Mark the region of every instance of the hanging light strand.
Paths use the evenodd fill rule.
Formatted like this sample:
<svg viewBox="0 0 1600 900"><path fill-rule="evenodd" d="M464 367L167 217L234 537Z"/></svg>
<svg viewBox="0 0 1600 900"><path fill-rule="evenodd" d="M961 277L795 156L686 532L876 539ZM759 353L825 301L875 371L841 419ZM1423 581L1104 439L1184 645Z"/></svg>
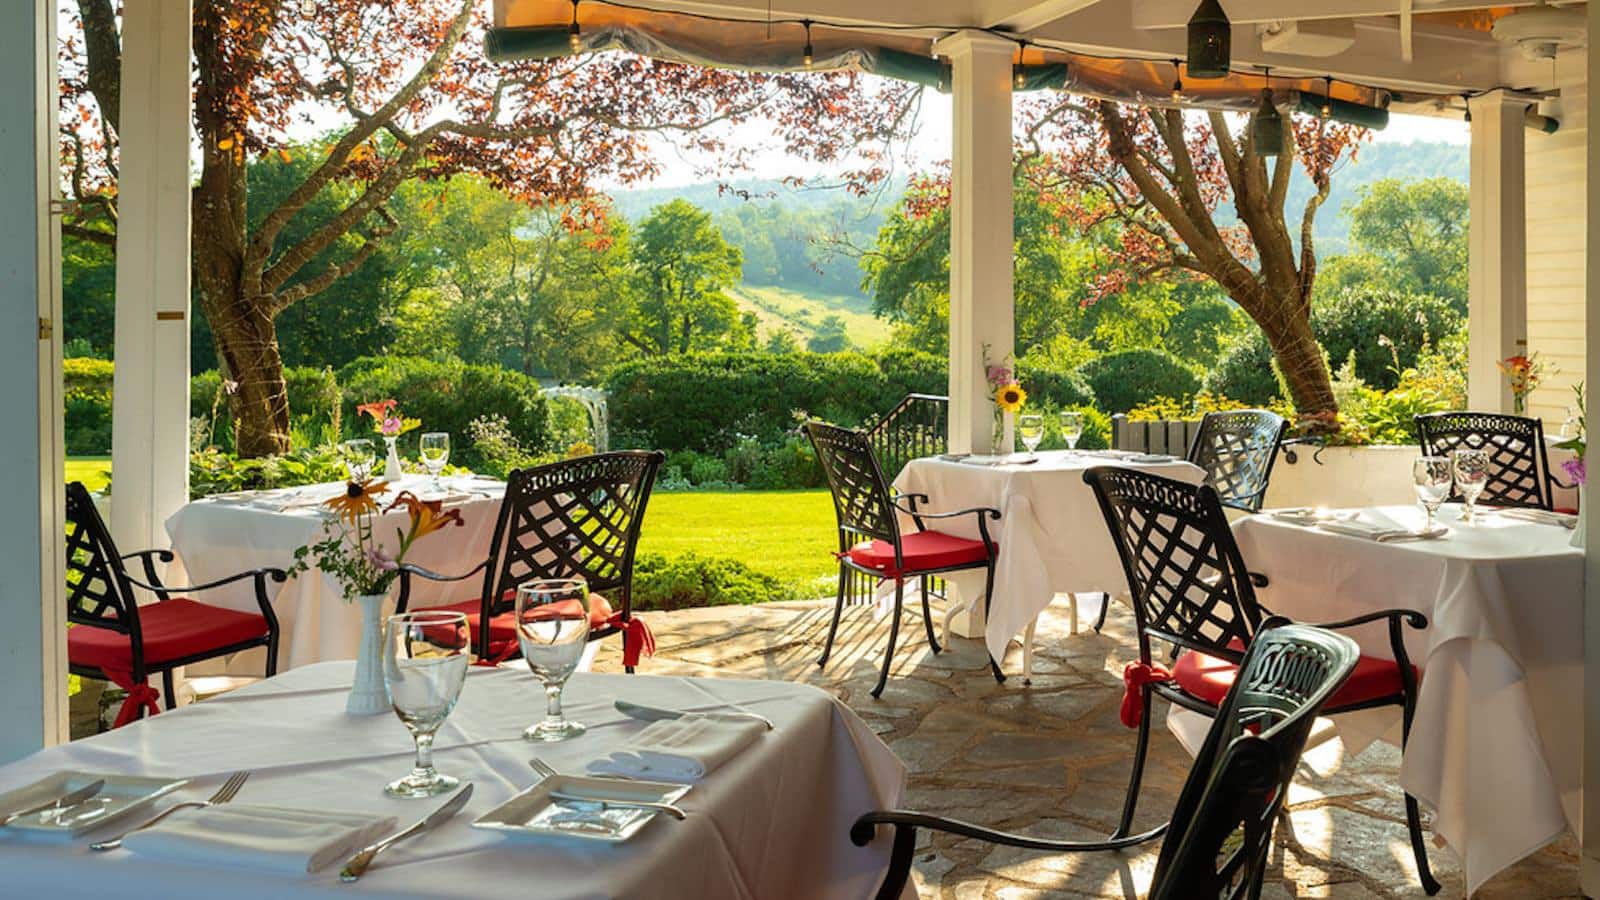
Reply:
<svg viewBox="0 0 1600 900"><path fill-rule="evenodd" d="M569 28L569 47L575 53L582 50L582 38L578 15L578 11L580 0L572 0L572 16Z"/></svg>
<svg viewBox="0 0 1600 900"><path fill-rule="evenodd" d="M1174 81L1171 90L1171 99L1173 103L1180 103L1183 97L1184 87L1181 75L1181 60L1175 58L1171 61L1174 69Z"/></svg>
<svg viewBox="0 0 1600 900"><path fill-rule="evenodd" d="M812 42L811 30L812 22L809 20L803 20L802 23L805 33L805 39L802 57L802 62L805 68L809 70L814 66L814 50Z"/></svg>
<svg viewBox="0 0 1600 900"><path fill-rule="evenodd" d="M1013 66L1013 84L1015 89L1020 90L1025 88L1027 83L1027 77L1024 65L1024 57L1027 46L1027 41L1019 41L1016 61Z"/></svg>
<svg viewBox="0 0 1600 900"><path fill-rule="evenodd" d="M1334 79L1330 76L1324 76L1325 86L1325 94L1321 105L1320 112L1321 117L1325 120L1331 118L1333 101L1332 94Z"/></svg>

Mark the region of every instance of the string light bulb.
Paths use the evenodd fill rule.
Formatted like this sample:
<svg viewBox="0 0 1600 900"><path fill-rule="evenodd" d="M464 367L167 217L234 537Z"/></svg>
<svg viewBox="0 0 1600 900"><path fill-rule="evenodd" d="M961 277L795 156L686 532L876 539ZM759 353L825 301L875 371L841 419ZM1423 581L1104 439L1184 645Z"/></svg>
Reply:
<svg viewBox="0 0 1600 900"><path fill-rule="evenodd" d="M1184 87L1181 76L1181 62L1178 58L1171 61L1174 68L1174 80L1171 91L1171 99L1174 104L1180 103L1183 97Z"/></svg>
<svg viewBox="0 0 1600 900"><path fill-rule="evenodd" d="M572 0L572 18L569 27L569 46L572 52L576 53L582 50L582 39L578 16L579 0Z"/></svg>
<svg viewBox="0 0 1600 900"><path fill-rule="evenodd" d="M1462 93L1464 113L1463 120L1468 123L1472 123L1472 116L1470 106L1471 95L1468 93Z"/></svg>
<svg viewBox="0 0 1600 900"><path fill-rule="evenodd" d="M1332 117L1332 98L1333 78L1330 76L1325 76L1325 94L1321 105L1320 112L1321 118L1326 120Z"/></svg>
<svg viewBox="0 0 1600 900"><path fill-rule="evenodd" d="M805 68L809 70L814 66L814 51L811 34L811 27L812 23L809 19L802 22L805 32L805 41L803 50L802 61Z"/></svg>
<svg viewBox="0 0 1600 900"><path fill-rule="evenodd" d="M1013 66L1013 83L1015 88L1020 90L1026 87L1027 79L1023 62L1026 46L1026 42L1019 42L1017 57L1016 61Z"/></svg>

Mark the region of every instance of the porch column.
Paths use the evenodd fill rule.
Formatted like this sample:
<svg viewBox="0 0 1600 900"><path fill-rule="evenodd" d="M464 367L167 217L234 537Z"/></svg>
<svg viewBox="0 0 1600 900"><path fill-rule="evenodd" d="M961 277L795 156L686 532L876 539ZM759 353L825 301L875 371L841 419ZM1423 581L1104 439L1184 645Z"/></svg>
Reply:
<svg viewBox="0 0 1600 900"><path fill-rule="evenodd" d="M112 528L119 545L127 550L167 545L163 521L187 500L189 403L191 27L191 6L187 0L126 0L123 13L119 203L116 286Z"/></svg>
<svg viewBox="0 0 1600 900"><path fill-rule="evenodd" d="M0 494L13 508L0 527L0 702L0 764L67 738L63 525L63 455L59 267L59 231L49 209L57 189L55 2L38 1L0 3L0 170L8 174L0 183L0 250L0 357L0 419L6 430L5 464L0 467Z"/></svg>
<svg viewBox="0 0 1600 900"><path fill-rule="evenodd" d="M1581 886L1585 896L1600 897L1600 544L1596 553L1585 553L1584 624L1584 659L1581 709L1584 717L1583 790L1581 809ZM1589 173L1585 219L1586 259L1594 260L1600 252L1600 180L1592 176L1600 170L1600 143L1595 136L1595 124L1600 122L1600 90L1586 90L1586 168ZM1600 280L1585 269L1585 382L1590 386L1600 385ZM1594 503L1595 490L1591 488L1582 509L1587 534L1600 534L1600 503ZM1587 53L1587 83L1592 87L1600 84L1600 51ZM1590 15L1587 24L1590 48L1600 47L1600 16ZM1590 443L1585 460L1585 464L1600 462L1600 455ZM1590 410L1597 409L1592 399L1587 403Z"/></svg>
<svg viewBox="0 0 1600 900"><path fill-rule="evenodd" d="M935 50L952 61L953 119L954 132L952 149L949 350L949 451L987 453L993 449L993 407L989 401L983 359L986 344L993 362L1004 360L1013 350L1012 64L1017 44L981 31L961 31L940 40Z"/></svg>
<svg viewBox="0 0 1600 900"><path fill-rule="evenodd" d="M1500 89L1468 100L1471 117L1470 175L1468 404L1474 411L1511 412L1512 394L1497 365L1500 360L1527 352L1526 273L1525 134L1524 114L1529 102Z"/></svg>

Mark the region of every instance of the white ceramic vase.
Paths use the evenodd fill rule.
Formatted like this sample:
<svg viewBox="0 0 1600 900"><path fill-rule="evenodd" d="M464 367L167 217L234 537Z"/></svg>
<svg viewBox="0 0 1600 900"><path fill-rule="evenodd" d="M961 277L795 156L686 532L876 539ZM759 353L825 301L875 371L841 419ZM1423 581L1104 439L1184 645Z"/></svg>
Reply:
<svg viewBox="0 0 1600 900"><path fill-rule="evenodd" d="M404 475L397 449L397 437L385 437L387 448L386 466L384 473L384 479L392 484L399 481Z"/></svg>
<svg viewBox="0 0 1600 900"><path fill-rule="evenodd" d="M1586 487L1581 484L1577 487L1578 495L1578 515L1576 525L1570 537L1570 546L1585 550L1586 542Z"/></svg>
<svg viewBox="0 0 1600 900"><path fill-rule="evenodd" d="M383 678L382 665L382 637L384 604L388 597L388 593L357 596L356 603L360 606L362 615L362 629L354 679L347 699L346 714L362 716L386 713L391 709Z"/></svg>
<svg viewBox="0 0 1600 900"><path fill-rule="evenodd" d="M998 455L1007 456L1015 452L1015 413L1008 411L1002 411L1002 432L999 446L996 451Z"/></svg>

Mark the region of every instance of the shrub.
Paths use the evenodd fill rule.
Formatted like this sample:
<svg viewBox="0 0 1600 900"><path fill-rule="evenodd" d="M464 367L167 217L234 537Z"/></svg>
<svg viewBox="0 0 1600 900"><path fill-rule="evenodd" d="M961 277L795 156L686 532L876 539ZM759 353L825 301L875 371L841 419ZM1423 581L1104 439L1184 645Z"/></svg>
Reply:
<svg viewBox="0 0 1600 900"><path fill-rule="evenodd" d="M64 432L67 454L72 455L101 455L110 452L112 437L112 387L114 372L111 361L82 358L63 359L64 405Z"/></svg>
<svg viewBox="0 0 1600 900"><path fill-rule="evenodd" d="M65 391L83 390L110 395L113 389L114 365L110 360L75 357L63 359L63 381Z"/></svg>
<svg viewBox="0 0 1600 900"><path fill-rule="evenodd" d="M1105 413L1124 413L1136 406L1157 397L1170 397L1186 402L1199 388L1199 377L1172 354L1156 349L1128 349L1107 354L1085 363L1079 370L1096 398L1098 408Z"/></svg>
<svg viewBox="0 0 1600 900"><path fill-rule="evenodd" d="M299 449L337 440L342 416L339 387L331 368L291 367L284 372L293 427L302 440L293 443ZM211 370L194 375L190 382L190 418L206 420L210 442L226 452L234 448L232 419L219 371Z"/></svg>
<svg viewBox="0 0 1600 900"><path fill-rule="evenodd" d="M1237 398L1245 404L1262 407L1283 396L1274 365L1272 353L1260 331L1256 330L1253 334L1233 345L1207 374L1204 383L1205 390L1213 394Z"/></svg>
<svg viewBox="0 0 1600 900"><path fill-rule="evenodd" d="M192 499L223 492L268 489L341 481L347 476L336 446L322 446L292 452L282 456L272 456L255 459L240 459L215 447L200 448L190 454L190 495Z"/></svg>
<svg viewBox="0 0 1600 900"><path fill-rule="evenodd" d="M1060 406L1070 407L1091 405L1095 403L1095 396L1086 380L1077 370L1056 368L1048 366L1029 365L1026 360L1018 367L1023 385L1033 403L1044 401Z"/></svg>
<svg viewBox="0 0 1600 900"><path fill-rule="evenodd" d="M469 422L465 438L473 446L477 457L477 471L505 480L512 471L554 461L553 456L538 454L523 445L511 432L504 417L496 414L486 414Z"/></svg>
<svg viewBox="0 0 1600 900"><path fill-rule="evenodd" d="M744 563L734 559L705 557L692 553L686 553L669 558L661 554L646 553L636 558L632 594L634 611L667 611L696 607L749 604L789 598L791 594L775 576L753 570Z"/></svg>

